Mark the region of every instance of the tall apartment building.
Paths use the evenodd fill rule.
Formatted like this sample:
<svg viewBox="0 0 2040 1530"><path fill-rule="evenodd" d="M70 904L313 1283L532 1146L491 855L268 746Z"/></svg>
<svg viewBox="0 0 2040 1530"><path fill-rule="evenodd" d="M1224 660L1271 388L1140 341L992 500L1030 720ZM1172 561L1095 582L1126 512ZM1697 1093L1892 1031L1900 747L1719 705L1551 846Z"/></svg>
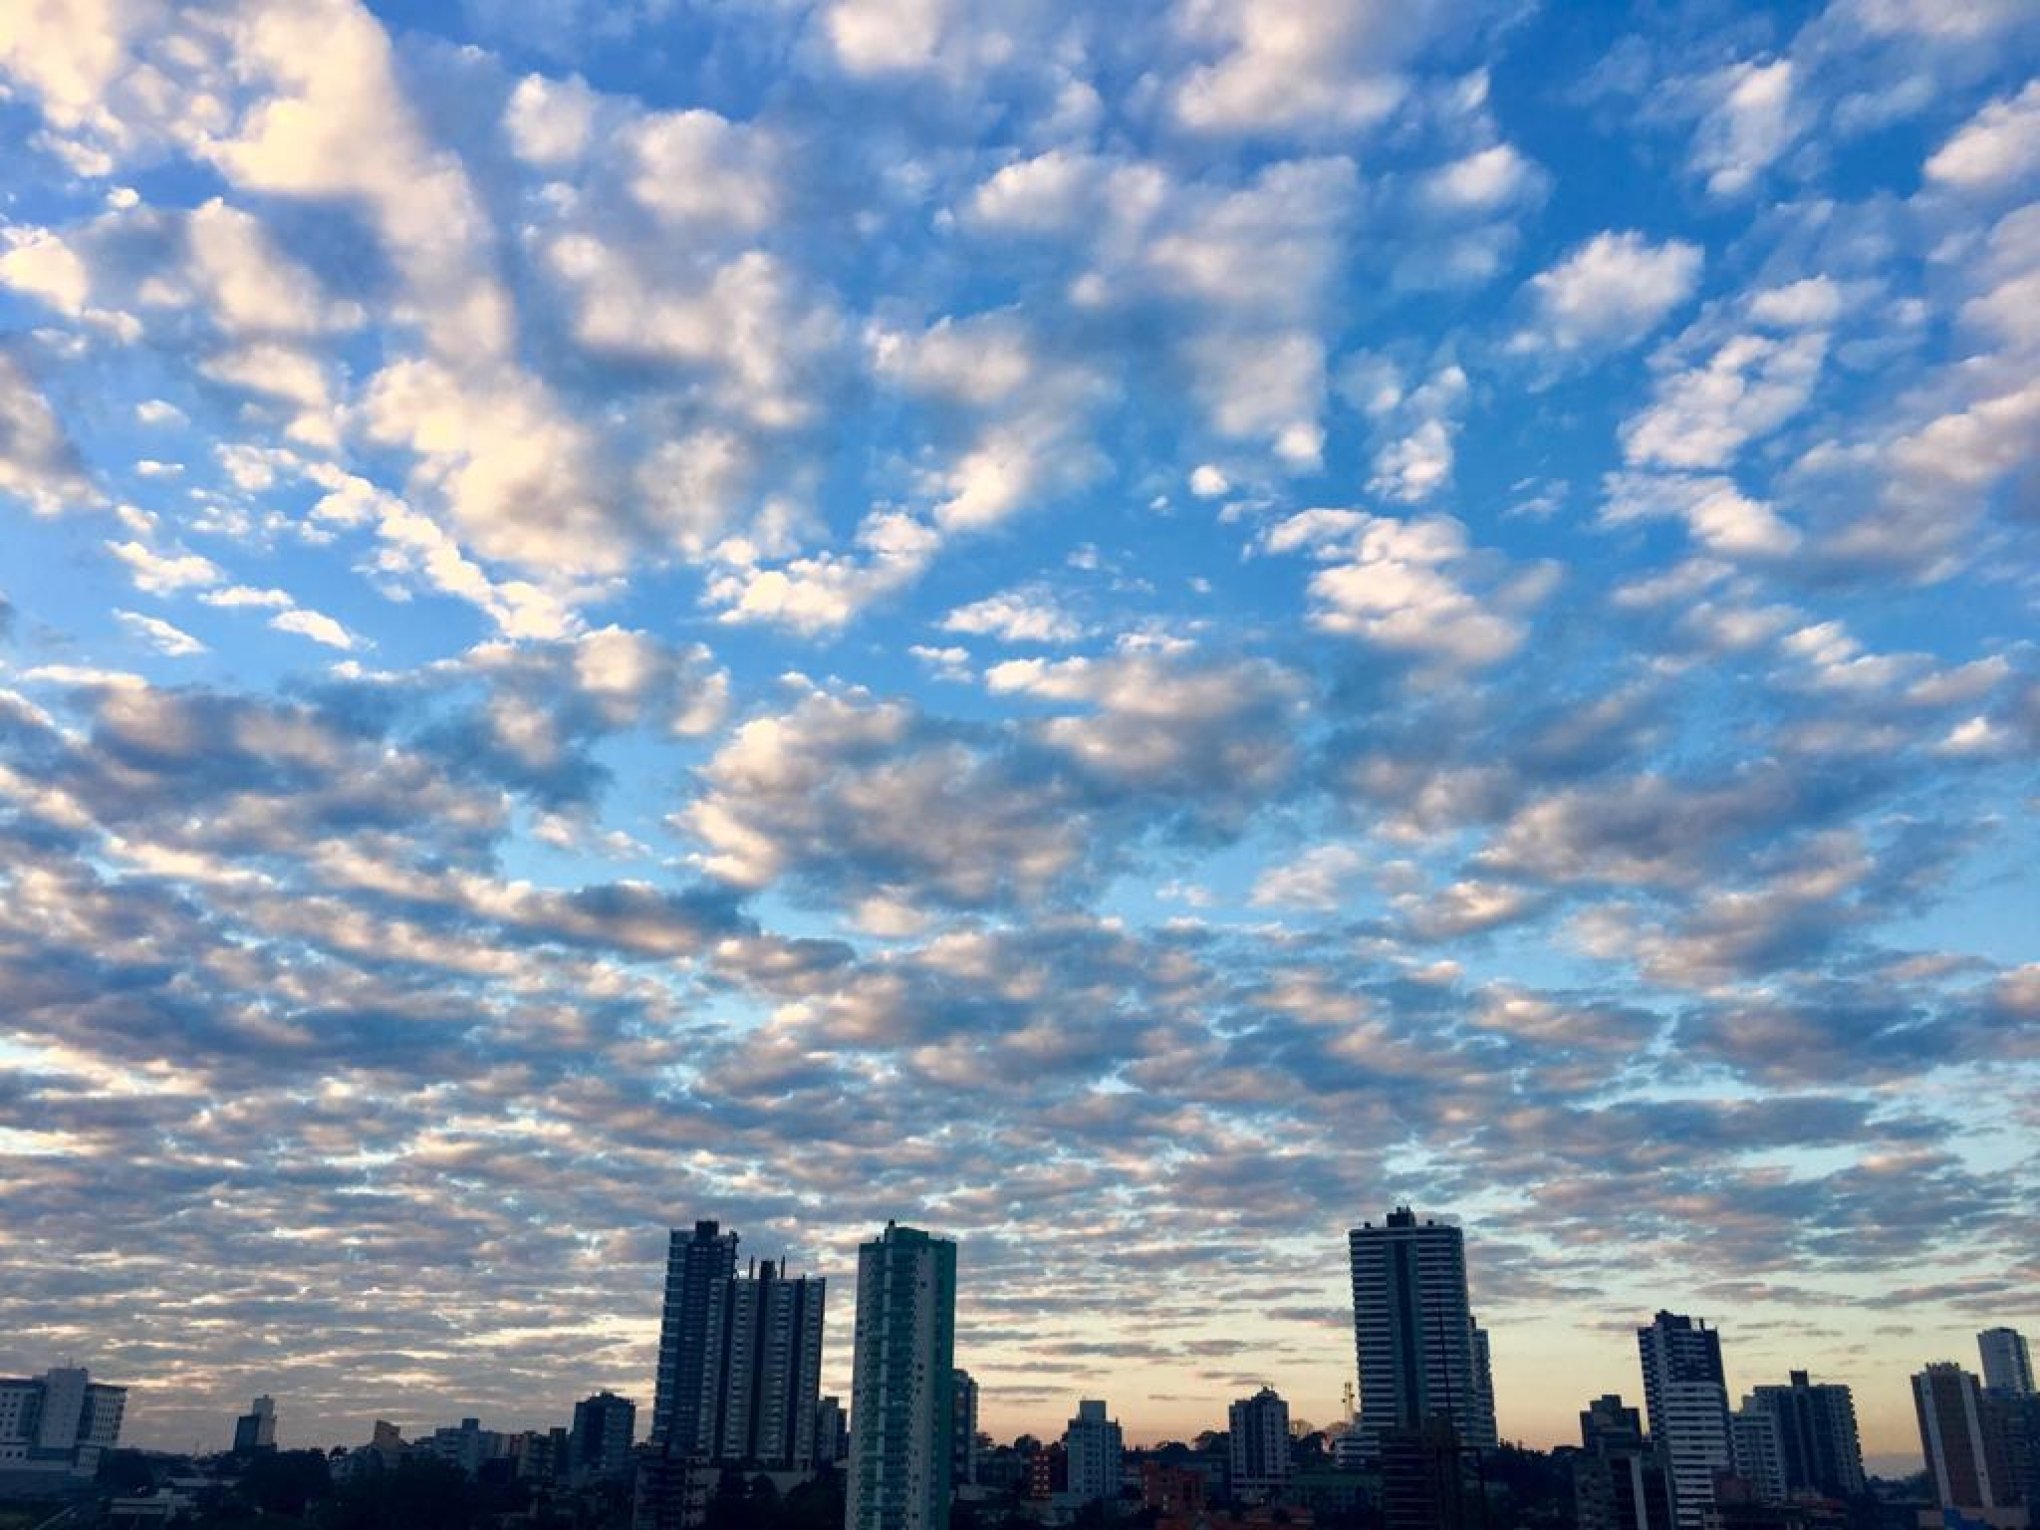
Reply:
<svg viewBox="0 0 2040 1530"><path fill-rule="evenodd" d="M1940 1504L1944 1508L1997 1508L2009 1503L2008 1466L1995 1431L1988 1427L1984 1394L1977 1377L1951 1362L1936 1362L1911 1377L1924 1457Z"/></svg>
<svg viewBox="0 0 2040 1530"><path fill-rule="evenodd" d="M701 1454L715 1461L784 1470L804 1470L811 1464L822 1360L825 1282L821 1277L787 1277L784 1264L767 1260L725 1281L709 1302L705 1336L706 1350L696 1436Z"/></svg>
<svg viewBox="0 0 2040 1530"><path fill-rule="evenodd" d="M1746 1400L1743 1406L1730 1416L1731 1446L1735 1474L1746 1483L1755 1503L1781 1505L1787 1498L1785 1448L1780 1419L1771 1411Z"/></svg>
<svg viewBox="0 0 2040 1530"><path fill-rule="evenodd" d="M2012 1396L2032 1396L2036 1391L2033 1367L2027 1340L2020 1332L2007 1327L1997 1327L1980 1332L1977 1337L1984 1386L1990 1390Z"/></svg>
<svg viewBox="0 0 2040 1530"><path fill-rule="evenodd" d="M1674 1519L1679 1530L1702 1530L1716 1502L1715 1476L1733 1469L1731 1426L1718 1332L1686 1316L1659 1311L1651 1325L1637 1331L1650 1436L1665 1457L1672 1486Z"/></svg>
<svg viewBox="0 0 2040 1530"><path fill-rule="evenodd" d="M702 1429L701 1404L709 1371L708 1327L712 1310L719 1304L736 1269L737 1234L723 1233L715 1220L696 1221L691 1234L677 1228L670 1231L651 1434L653 1444L682 1455L708 1455L711 1449Z"/></svg>
<svg viewBox="0 0 2040 1530"><path fill-rule="evenodd" d="M1276 1392L1265 1386L1253 1396L1231 1403L1228 1414L1231 1492L1236 1502L1247 1504L1278 1503L1287 1494L1291 1467L1288 1405Z"/></svg>
<svg viewBox="0 0 2040 1530"><path fill-rule="evenodd" d="M1618 1395L1608 1394L1594 1401L1581 1415L1582 1450L1573 1460L1577 1530L1672 1530L1673 1521L1669 1478L1662 1454L1646 1439L1638 1410L1625 1406Z"/></svg>
<svg viewBox="0 0 2040 1530"><path fill-rule="evenodd" d="M952 1487L959 1488L975 1485L978 1479L978 1385L966 1370L956 1369L952 1382Z"/></svg>
<svg viewBox="0 0 2040 1530"><path fill-rule="evenodd" d="M846 1500L846 1530L947 1530L951 1494L956 1274L956 1244L889 1221L881 1237L860 1246L854 1342L850 1461Z"/></svg>
<svg viewBox="0 0 2040 1530"><path fill-rule="evenodd" d="M1398 1207L1379 1228L1370 1223L1348 1232L1360 1403L1358 1435L1375 1449L1390 1429L1419 1427L1440 1416L1451 1422L1462 1448L1489 1449L1496 1445L1496 1426L1486 1338L1470 1312L1463 1234L1458 1227L1427 1220L1420 1222L1408 1207Z"/></svg>
<svg viewBox="0 0 2040 1530"><path fill-rule="evenodd" d="M577 1482L621 1477L630 1469L635 1432L636 1404L630 1400L604 1390L575 1404L570 1442L570 1479Z"/></svg>
<svg viewBox="0 0 2040 1530"><path fill-rule="evenodd" d="M101 1451L116 1445L125 1408L126 1388L91 1382L85 1368L53 1368L39 1377L0 1379L0 1469L11 1471L41 1471L89 1476L96 1472Z"/></svg>
<svg viewBox="0 0 2040 1530"><path fill-rule="evenodd" d="M247 1455L275 1450L276 1446L276 1418L274 1400L266 1395L254 1397L249 1413L237 1417L234 1435L233 1452L237 1455Z"/></svg>
<svg viewBox="0 0 2040 1530"><path fill-rule="evenodd" d="M1849 1386L1811 1383L1806 1371L1794 1370L1787 1385L1759 1385L1746 1396L1742 1411L1759 1410L1774 1419L1784 1497L1810 1492L1828 1497L1846 1498L1866 1491L1857 1419ZM1752 1475L1739 1459L1738 1468L1745 1477Z"/></svg>
<svg viewBox="0 0 2040 1530"><path fill-rule="evenodd" d="M1116 1502L1120 1495L1123 1443L1120 1424L1108 1417L1105 1401L1086 1399L1079 1402L1077 1415L1068 1421L1063 1439L1066 1453L1069 1492L1083 1501Z"/></svg>

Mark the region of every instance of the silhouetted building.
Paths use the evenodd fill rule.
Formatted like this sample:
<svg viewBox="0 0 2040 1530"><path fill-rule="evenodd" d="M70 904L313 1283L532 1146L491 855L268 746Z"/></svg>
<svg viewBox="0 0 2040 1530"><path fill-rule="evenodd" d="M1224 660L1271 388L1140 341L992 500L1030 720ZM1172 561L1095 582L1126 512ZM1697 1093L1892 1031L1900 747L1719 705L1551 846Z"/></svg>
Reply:
<svg viewBox="0 0 2040 1530"><path fill-rule="evenodd" d="M1274 1503L1281 1501L1290 1479L1289 1414L1288 1404L1272 1389L1265 1386L1252 1397L1232 1402L1229 1412L1230 1491L1235 1502L1243 1504Z"/></svg>
<svg viewBox="0 0 2040 1530"><path fill-rule="evenodd" d="M1582 1450L1573 1460L1577 1530L1671 1530L1673 1523L1669 1477L1662 1454L1651 1446L1645 1436L1639 1411L1624 1405L1618 1395L1608 1394L1596 1400L1581 1415Z"/></svg>
<svg viewBox="0 0 2040 1530"><path fill-rule="evenodd" d="M1979 1333L1977 1337L1984 1386L1990 1390L2013 1396L2033 1396L2036 1390L2033 1366L2027 1341L2022 1333L2007 1327L1996 1327Z"/></svg>
<svg viewBox="0 0 2040 1530"><path fill-rule="evenodd" d="M839 1398L831 1395L821 1397L816 1404L812 1461L816 1466L831 1467L840 1463L847 1457L849 1444L848 1423Z"/></svg>
<svg viewBox="0 0 2040 1530"><path fill-rule="evenodd" d="M577 1483L599 1479L621 1477L629 1469L635 1432L636 1403L604 1390L579 1402L575 1405L570 1446L572 1479Z"/></svg>
<svg viewBox="0 0 2040 1530"><path fill-rule="evenodd" d="M1195 1516L1204 1512L1208 1497L1208 1485L1205 1472L1150 1459L1140 1463L1141 1508L1155 1511L1164 1518Z"/></svg>
<svg viewBox="0 0 2040 1530"><path fill-rule="evenodd" d="M1462 1443L1448 1416L1435 1415L1419 1426L1397 1426L1380 1436L1381 1503L1385 1530L1472 1530L1483 1522L1476 1487L1469 1483Z"/></svg>
<svg viewBox="0 0 2040 1530"><path fill-rule="evenodd" d="M1996 1508L2009 1501L2009 1465L1987 1426L1984 1395L1976 1377L1952 1362L1932 1363L1911 1378L1925 1462L1940 1505L1945 1508Z"/></svg>
<svg viewBox="0 0 2040 1530"><path fill-rule="evenodd" d="M850 1463L846 1499L846 1530L946 1530L951 1501L956 1244L889 1221L881 1237L860 1246L854 1343Z"/></svg>
<svg viewBox="0 0 2040 1530"><path fill-rule="evenodd" d="M507 1454L507 1437L497 1431L483 1429L476 1417L466 1417L456 1426L442 1426L420 1440L411 1448L422 1454L457 1467L471 1478L478 1477L485 1464Z"/></svg>
<svg viewBox="0 0 2040 1530"><path fill-rule="evenodd" d="M703 1453L714 1461L782 1470L805 1470L811 1462L822 1358L826 1282L820 1277L788 1278L782 1264L767 1260L743 1276L732 1276L711 1296L706 1334L707 1351L697 1435Z"/></svg>
<svg viewBox="0 0 2040 1530"><path fill-rule="evenodd" d="M100 1453L117 1444L126 1401L126 1388L91 1381L85 1368L53 1368L39 1377L0 1379L0 1470L46 1472L90 1476L97 1470Z"/></svg>
<svg viewBox="0 0 2040 1530"><path fill-rule="evenodd" d="M710 1454L712 1447L702 1425L702 1400L713 1373L709 1363L709 1328L712 1312L724 1297L727 1284L735 1276L737 1234L721 1232L716 1220L697 1221L690 1235L677 1228L670 1231L651 1435L653 1442L683 1454Z"/></svg>
<svg viewBox="0 0 2040 1530"><path fill-rule="evenodd" d="M1754 1408L1768 1414L1775 1422L1783 1497L1809 1493L1841 1499L1863 1493L1866 1486L1857 1420L1850 1388L1843 1384L1811 1384L1806 1371L1794 1370L1787 1385L1759 1385L1748 1394L1743 1407L1745 1414ZM1744 1476L1752 1476L1738 1457L1738 1464Z"/></svg>
<svg viewBox="0 0 2040 1530"><path fill-rule="evenodd" d="M975 1485L978 1479L978 1385L966 1370L956 1369L952 1379L952 1487L957 1488Z"/></svg>
<svg viewBox="0 0 2040 1530"><path fill-rule="evenodd" d="M1715 1498L1714 1477L1733 1469L1731 1427L1718 1333L1686 1316L1659 1311L1651 1325L1637 1331L1650 1436L1666 1460L1672 1488L1675 1523L1682 1530L1702 1530Z"/></svg>
<svg viewBox="0 0 2040 1530"><path fill-rule="evenodd" d="M1730 1417L1731 1447L1735 1475L1747 1486L1749 1502L1778 1505L1786 1500L1785 1450L1780 1420L1774 1413L1749 1400Z"/></svg>
<svg viewBox="0 0 2040 1530"><path fill-rule="evenodd" d="M233 1452L237 1455L250 1455L260 1452L273 1451L276 1447L276 1417L273 1399L266 1395L254 1397L249 1413L237 1416L234 1433Z"/></svg>
<svg viewBox="0 0 2040 1530"><path fill-rule="evenodd" d="M632 1530L698 1530L704 1525L722 1471L697 1457L651 1449L637 1455L633 1491Z"/></svg>
<svg viewBox="0 0 2040 1530"><path fill-rule="evenodd" d="M1399 1207L1378 1228L1369 1223L1348 1232L1360 1401L1358 1435L1372 1446L1391 1428L1412 1428L1435 1417L1448 1418L1464 1448L1492 1449L1497 1441L1486 1335L1476 1326L1470 1311L1462 1229L1428 1220L1420 1222L1408 1207Z"/></svg>
<svg viewBox="0 0 2040 1530"><path fill-rule="evenodd" d="M1119 1424L1108 1417L1106 1403L1101 1400L1081 1400L1077 1415L1068 1422L1063 1439L1068 1465L1068 1491L1084 1501L1115 1502L1120 1495L1123 1438Z"/></svg>

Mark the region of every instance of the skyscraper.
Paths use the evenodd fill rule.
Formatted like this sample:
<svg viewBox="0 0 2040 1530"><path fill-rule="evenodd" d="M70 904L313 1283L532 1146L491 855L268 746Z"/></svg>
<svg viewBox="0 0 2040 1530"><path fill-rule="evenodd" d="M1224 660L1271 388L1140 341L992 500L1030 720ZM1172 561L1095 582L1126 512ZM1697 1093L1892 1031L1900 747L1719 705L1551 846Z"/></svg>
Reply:
<svg viewBox="0 0 2040 1530"><path fill-rule="evenodd" d="M951 1491L956 1273L956 1244L889 1221L881 1237L860 1246L853 1360L851 1451L846 1504L846 1530L947 1530Z"/></svg>
<svg viewBox="0 0 2040 1530"><path fill-rule="evenodd" d="M235 1426L233 1452L237 1455L247 1455L274 1450L276 1446L276 1418L273 1399L266 1395L253 1398L250 1412L238 1417Z"/></svg>
<svg viewBox="0 0 2040 1530"><path fill-rule="evenodd" d="M954 1372L952 1388L952 1487L975 1485L978 1475L978 1385L966 1370L959 1369Z"/></svg>
<svg viewBox="0 0 2040 1530"><path fill-rule="evenodd" d="M1228 1417L1231 1490L1235 1499L1244 1503L1277 1503L1286 1494L1290 1475L1289 1406L1276 1392L1265 1386L1253 1396L1231 1403Z"/></svg>
<svg viewBox="0 0 2040 1530"><path fill-rule="evenodd" d="M708 1375L708 1328L711 1312L735 1272L737 1234L721 1232L715 1220L696 1221L691 1236L677 1228L670 1232L651 1437L654 1444L681 1455L708 1455L712 1447L702 1432L701 1404Z"/></svg>
<svg viewBox="0 0 2040 1530"><path fill-rule="evenodd" d="M1083 1501L1115 1502L1120 1494L1123 1439L1119 1423L1109 1418L1104 1400L1080 1400L1077 1416L1068 1421L1064 1437L1069 1491Z"/></svg>
<svg viewBox="0 0 2040 1530"><path fill-rule="evenodd" d="M716 1461L786 1470L805 1469L811 1460L822 1361L825 1283L821 1277L787 1278L783 1264L767 1260L724 1281L708 1302L698 1436L701 1453Z"/></svg>
<svg viewBox="0 0 2040 1530"><path fill-rule="evenodd" d="M1650 1436L1666 1459L1672 1484L1674 1517L1679 1530L1700 1530L1715 1502L1715 1474L1733 1468L1730 1418L1718 1333L1686 1316L1659 1311L1651 1325L1637 1331Z"/></svg>
<svg viewBox="0 0 2040 1530"><path fill-rule="evenodd" d="M1573 1462L1577 1530L1671 1530L1672 1516L1669 1481L1661 1453L1646 1441L1638 1411L1623 1405L1620 1396L1607 1393L1580 1414L1583 1449Z"/></svg>
<svg viewBox="0 0 2040 1530"><path fill-rule="evenodd" d="M1951 1362L1936 1362L1911 1377L1923 1451L1939 1502L1945 1508L1993 1508L2006 1504L2008 1469L1986 1420L1984 1398L1976 1376Z"/></svg>
<svg viewBox="0 0 2040 1530"><path fill-rule="evenodd" d="M1470 1314L1462 1229L1428 1220L1420 1223L1409 1207L1398 1207L1380 1228L1366 1223L1348 1233L1361 1406L1358 1434L1375 1447L1390 1429L1415 1427L1441 1415L1451 1422L1463 1448L1493 1448L1497 1439L1485 1336Z"/></svg>
<svg viewBox="0 0 2040 1530"><path fill-rule="evenodd" d="M1748 1394L1742 1411L1761 1410L1775 1419L1785 1496L1807 1491L1840 1499L1864 1492L1866 1484L1852 1394L1846 1385L1810 1383L1806 1371L1791 1371L1789 1385L1759 1385ZM1738 1468L1745 1476L1753 1475L1739 1459Z"/></svg>
<svg viewBox="0 0 2040 1530"><path fill-rule="evenodd" d="M637 1406L630 1400L605 1391L579 1401L575 1406L570 1444L570 1477L575 1483L622 1476L630 1467Z"/></svg>
<svg viewBox="0 0 2040 1530"><path fill-rule="evenodd" d="M1982 1368L1983 1385L1990 1390L2013 1396L2031 1396L2036 1391L2033 1367L2027 1341L2022 1333L2007 1327L1998 1327L1979 1332L1977 1339Z"/></svg>

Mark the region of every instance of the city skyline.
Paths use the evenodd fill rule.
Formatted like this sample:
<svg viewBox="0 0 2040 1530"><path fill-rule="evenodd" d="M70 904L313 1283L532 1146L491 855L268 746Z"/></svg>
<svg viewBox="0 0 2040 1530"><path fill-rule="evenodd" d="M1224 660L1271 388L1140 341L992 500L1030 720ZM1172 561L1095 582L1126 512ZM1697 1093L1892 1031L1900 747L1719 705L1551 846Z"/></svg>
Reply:
<svg viewBox="0 0 2040 1530"><path fill-rule="evenodd" d="M1910 1378L1994 1326L2040 1326L2040 812L2040 6L2014 0L42 0L0 8L0 1365L37 1376L68 1359L132 1390L132 1439L183 1448L272 1396L287 1438L357 1438L374 1418L552 1423L605 1389L652 1415L669 1230L713 1217L759 1259L835 1286L819 1384L847 1399L858 1247L891 1219L958 1246L955 1348L994 1434L1053 1433L1098 1398L1133 1441L1196 1433L1266 1383L1317 1424L1355 1378L1348 1231L1403 1205L1460 1225L1503 1436L1552 1445L1605 1393L1641 1406L1634 1331L1661 1310L1720 1325L1729 1404L1796 1371L1848 1386L1873 1459L1917 1451Z"/></svg>

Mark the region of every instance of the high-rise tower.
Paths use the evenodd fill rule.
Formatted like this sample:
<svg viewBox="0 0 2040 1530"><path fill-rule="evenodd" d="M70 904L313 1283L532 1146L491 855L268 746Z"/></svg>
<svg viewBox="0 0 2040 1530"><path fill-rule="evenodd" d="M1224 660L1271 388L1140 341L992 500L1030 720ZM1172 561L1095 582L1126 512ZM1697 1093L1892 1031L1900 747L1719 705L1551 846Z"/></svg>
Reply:
<svg viewBox="0 0 2040 1530"><path fill-rule="evenodd" d="M676 1228L670 1234L651 1435L652 1443L682 1456L711 1455L714 1446L702 1433L702 1402L705 1386L715 1373L709 1362L708 1335L711 1310L718 1304L735 1272L737 1233L723 1233L715 1220L696 1221L691 1234Z"/></svg>
<svg viewBox="0 0 2040 1530"><path fill-rule="evenodd" d="M819 1277L788 1278L783 1264L767 1260L743 1276L727 1278L709 1302L698 1434L704 1453L714 1460L784 1470L805 1469L811 1460L822 1362L825 1281Z"/></svg>
<svg viewBox="0 0 2040 1530"><path fill-rule="evenodd" d="M1980 1332L1977 1337L1984 1387L2011 1396L2029 1396L2035 1393L2035 1378L2028 1344L2023 1334L2008 1327L1997 1327Z"/></svg>
<svg viewBox="0 0 2040 1530"><path fill-rule="evenodd" d="M1949 1362L1932 1363L1911 1378L1924 1457L1940 1503L1945 1508L1995 1508L2008 1503L2009 1464L2004 1458L2001 1442L1989 1425L1985 1396L1976 1376Z"/></svg>
<svg viewBox="0 0 2040 1530"><path fill-rule="evenodd" d="M1497 1438L1485 1338L1470 1314L1462 1229L1428 1220L1420 1222L1408 1207L1399 1207L1378 1227L1368 1223L1348 1233L1361 1406L1358 1432L1375 1449L1391 1429L1414 1429L1442 1416L1451 1423L1462 1448L1493 1448Z"/></svg>
<svg viewBox="0 0 2040 1530"><path fill-rule="evenodd" d="M947 1530L951 1492L956 1272L956 1244L889 1221L881 1237L860 1246L854 1345L850 1461L846 1505L846 1530Z"/></svg>
<svg viewBox="0 0 2040 1530"><path fill-rule="evenodd" d="M1732 1469L1732 1434L1718 1332L1686 1316L1660 1311L1650 1326L1637 1330L1650 1437L1666 1458L1673 1491L1675 1521L1680 1530L1700 1530L1715 1504L1715 1474Z"/></svg>

